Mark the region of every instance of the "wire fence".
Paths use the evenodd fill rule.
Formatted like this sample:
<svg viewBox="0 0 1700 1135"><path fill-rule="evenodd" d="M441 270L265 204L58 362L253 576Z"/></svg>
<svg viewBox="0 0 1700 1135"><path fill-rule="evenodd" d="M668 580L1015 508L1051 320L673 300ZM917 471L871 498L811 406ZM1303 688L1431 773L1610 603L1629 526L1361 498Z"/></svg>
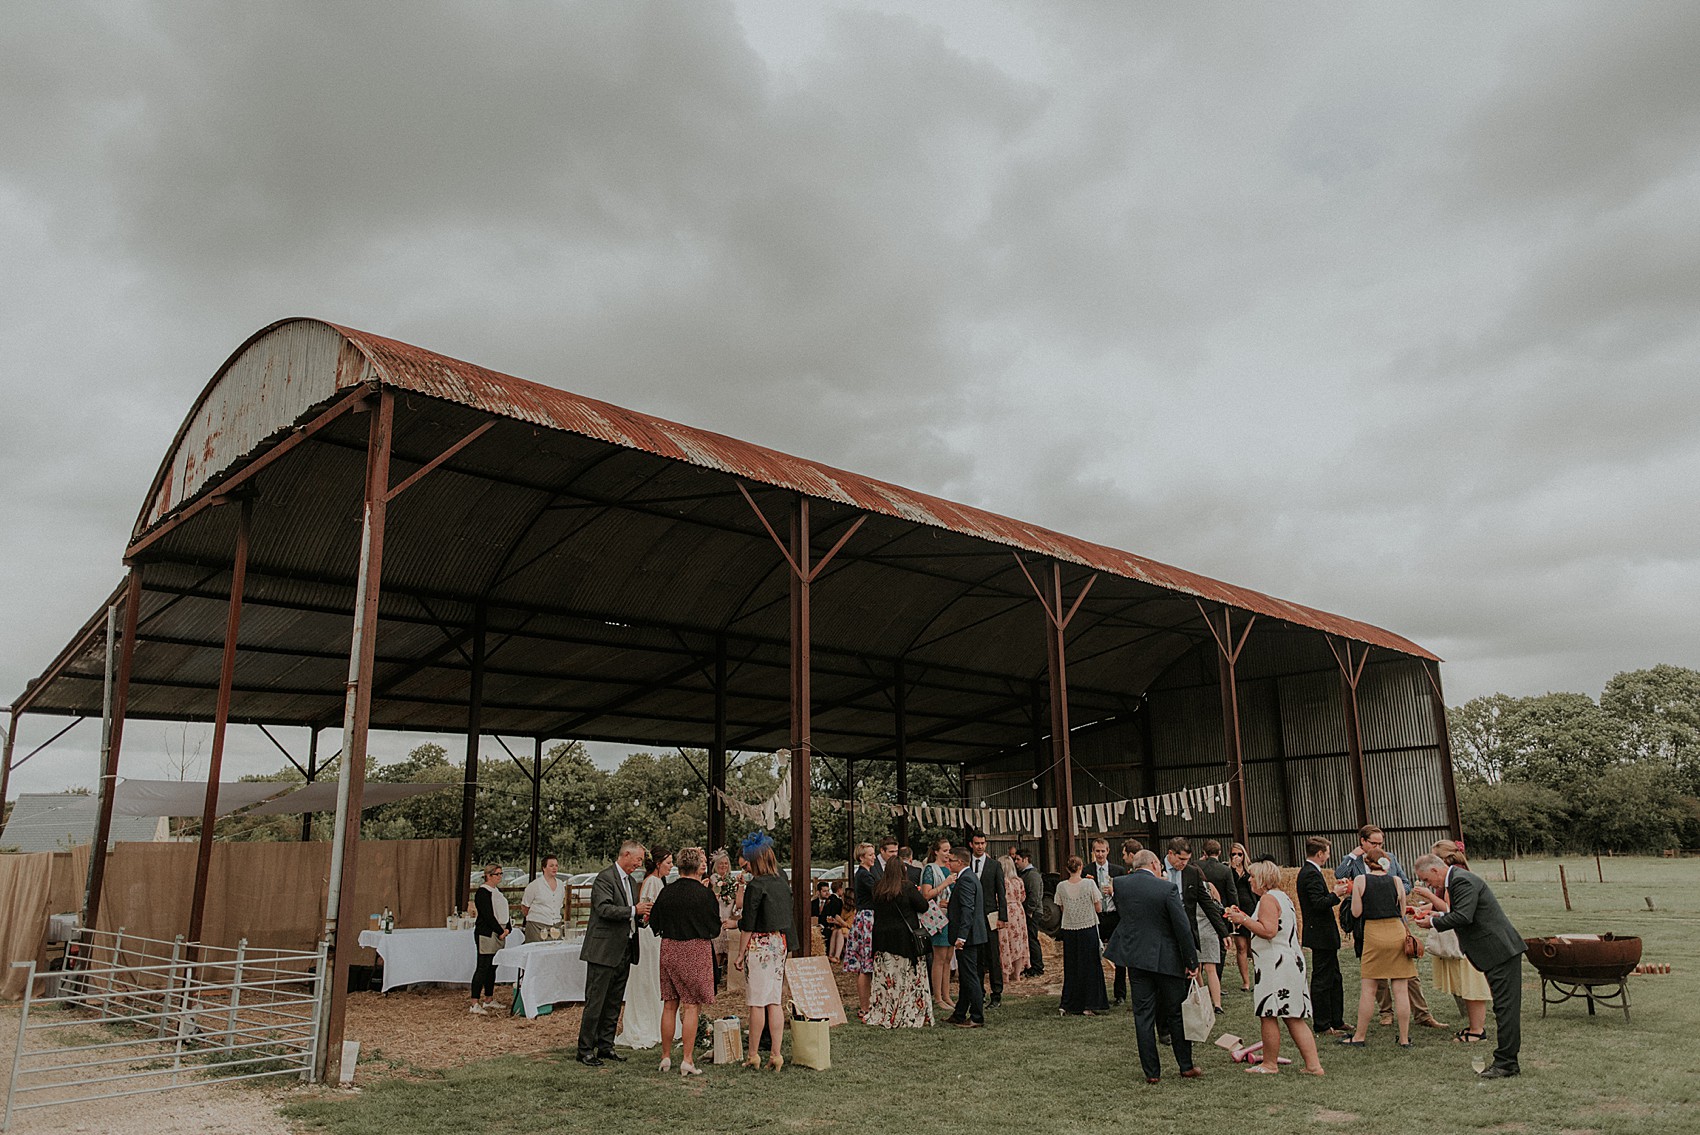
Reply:
<svg viewBox="0 0 1700 1135"><path fill-rule="evenodd" d="M183 1087L282 1076L314 1077L318 1053L320 1007L326 992L326 945L309 952L249 948L245 939L235 949L128 935L123 930L87 932L65 969L37 972L35 962L16 964L28 971L1 1131L9 1130L15 1112L165 1091Z"/></svg>

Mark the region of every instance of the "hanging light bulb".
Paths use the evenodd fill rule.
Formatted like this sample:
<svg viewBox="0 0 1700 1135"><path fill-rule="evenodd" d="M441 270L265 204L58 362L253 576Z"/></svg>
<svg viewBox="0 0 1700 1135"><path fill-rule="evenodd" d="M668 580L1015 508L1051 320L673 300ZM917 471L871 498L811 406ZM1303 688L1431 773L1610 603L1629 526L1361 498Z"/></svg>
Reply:
<svg viewBox="0 0 1700 1135"><path fill-rule="evenodd" d="M1035 780L1030 786L1032 790L1037 791L1038 786Z"/></svg>
<svg viewBox="0 0 1700 1135"><path fill-rule="evenodd" d="M987 806L986 800L982 799L979 806L983 809Z"/></svg>

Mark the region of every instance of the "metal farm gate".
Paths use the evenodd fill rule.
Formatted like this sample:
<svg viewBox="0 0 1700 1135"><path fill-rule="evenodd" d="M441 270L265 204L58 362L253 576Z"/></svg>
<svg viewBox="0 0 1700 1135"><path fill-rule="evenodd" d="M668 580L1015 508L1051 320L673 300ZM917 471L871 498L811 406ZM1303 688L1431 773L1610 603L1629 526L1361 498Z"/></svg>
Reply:
<svg viewBox="0 0 1700 1135"><path fill-rule="evenodd" d="M34 962L16 964L28 970L1 1132L8 1129L16 1112L59 1105L153 1093L183 1087L278 1076L313 1078L318 1050L320 1008L325 991L326 945L311 952L248 948L245 940L234 949L129 936L119 932L87 932L72 968L38 973Z"/></svg>

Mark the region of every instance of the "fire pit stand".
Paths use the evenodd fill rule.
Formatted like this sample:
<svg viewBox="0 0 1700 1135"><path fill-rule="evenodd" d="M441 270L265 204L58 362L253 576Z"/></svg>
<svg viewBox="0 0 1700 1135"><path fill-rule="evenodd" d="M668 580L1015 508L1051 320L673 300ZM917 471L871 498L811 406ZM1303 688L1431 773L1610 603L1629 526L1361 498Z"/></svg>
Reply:
<svg viewBox="0 0 1700 1135"><path fill-rule="evenodd" d="M1568 935L1525 939L1529 959L1541 976L1542 1018L1547 1016L1548 1008L1579 997L1586 1000L1590 1017L1596 1015L1596 1006L1622 1010L1627 1022L1630 1018L1629 975L1641 959L1641 940L1637 937L1608 935Z"/></svg>

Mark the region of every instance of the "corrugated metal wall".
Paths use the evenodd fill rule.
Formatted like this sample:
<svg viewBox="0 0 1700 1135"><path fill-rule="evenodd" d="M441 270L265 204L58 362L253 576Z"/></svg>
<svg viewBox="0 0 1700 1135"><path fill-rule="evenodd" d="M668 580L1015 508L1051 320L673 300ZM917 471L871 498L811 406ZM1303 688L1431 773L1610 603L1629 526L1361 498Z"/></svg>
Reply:
<svg viewBox="0 0 1700 1135"><path fill-rule="evenodd" d="M1251 854L1271 854L1284 864L1298 863L1307 835L1327 835L1340 853L1356 844L1359 823L1354 796L1343 687L1339 669L1321 636L1284 630L1260 638L1255 631L1243 659L1238 690ZM1178 663L1147 693L1146 723L1136 719L1076 733L1072 742L1076 803L1092 803L1204 785L1227 779L1221 699L1210 658L1202 647ZM1388 847L1406 864L1449 833L1443 763L1436 736L1431 689L1419 660L1379 652L1372 654L1359 686L1358 700L1370 821L1386 829ZM972 802L1001 792L993 806L1026 806L1049 802L1048 784L1035 794L1031 754L1023 751L970 773ZM1111 840L1134 836L1146 842L1181 835L1232 842L1231 815L1226 811L1144 825L1129 814Z"/></svg>

